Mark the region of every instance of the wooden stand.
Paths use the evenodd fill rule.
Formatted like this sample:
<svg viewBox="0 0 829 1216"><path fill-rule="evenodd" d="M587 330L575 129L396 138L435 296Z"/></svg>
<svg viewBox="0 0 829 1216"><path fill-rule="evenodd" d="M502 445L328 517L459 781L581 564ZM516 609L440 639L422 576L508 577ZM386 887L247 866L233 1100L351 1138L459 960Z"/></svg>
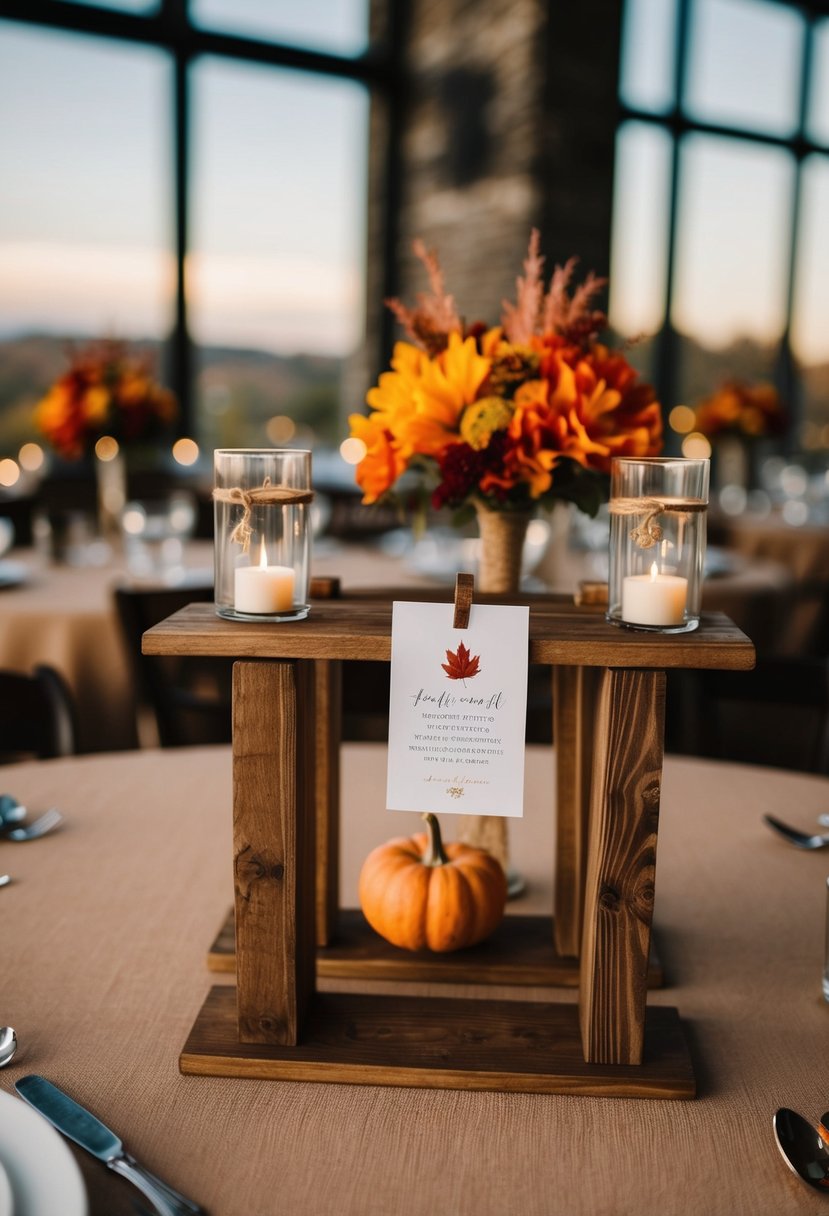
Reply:
<svg viewBox="0 0 829 1216"><path fill-rule="evenodd" d="M556 668L555 727L559 756L556 930L559 956L579 954L579 1005L318 994L314 982L316 940L332 937L336 887L334 774L339 741L332 693L336 660L389 660L391 604L353 599L319 604L305 621L277 626L223 621L206 605L191 605L145 634L144 653L235 656L233 729L236 970L235 1010L233 989L213 989L197 1020L179 1063L184 1072L386 1084L686 1098L694 1093L693 1069L675 1009L645 1010L662 760L665 669L678 667L748 669L755 663L752 644L723 615L708 614L695 635L663 635L617 629L597 612L550 600L532 603L529 660ZM324 832L325 847L314 852L315 829ZM318 782L320 749L327 761Z"/></svg>
<svg viewBox="0 0 829 1216"><path fill-rule="evenodd" d="M579 959L559 954L551 937L551 918L541 915L507 915L491 937L476 946L440 955L426 950L412 953L393 946L370 928L360 909L342 909L332 925L328 943L316 949L316 973L318 978L345 980L386 980L418 983L441 982L578 988L580 980ZM207 953L208 969L217 973L236 973L234 913L232 909ZM663 969L652 943L647 978L648 988L660 988L665 982Z"/></svg>

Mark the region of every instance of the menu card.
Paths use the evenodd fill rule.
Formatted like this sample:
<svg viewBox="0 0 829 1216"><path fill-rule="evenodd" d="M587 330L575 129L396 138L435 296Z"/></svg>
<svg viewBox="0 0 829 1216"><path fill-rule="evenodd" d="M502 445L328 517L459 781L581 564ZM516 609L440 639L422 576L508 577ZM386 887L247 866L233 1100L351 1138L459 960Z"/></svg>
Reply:
<svg viewBox="0 0 829 1216"><path fill-rule="evenodd" d="M395 602L393 606L387 809L515 817L523 815L524 754L527 690L529 610L526 606L472 605L466 629L453 628L454 604Z"/></svg>

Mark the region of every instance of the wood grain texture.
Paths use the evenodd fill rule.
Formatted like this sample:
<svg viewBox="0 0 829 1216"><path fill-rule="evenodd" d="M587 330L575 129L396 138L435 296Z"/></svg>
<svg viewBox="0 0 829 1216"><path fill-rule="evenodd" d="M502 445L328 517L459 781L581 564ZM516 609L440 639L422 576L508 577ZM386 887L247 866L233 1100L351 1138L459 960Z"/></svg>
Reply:
<svg viewBox="0 0 829 1216"><path fill-rule="evenodd" d="M299 1036L303 1014L313 989L315 964L314 919L314 810L313 667L307 663L275 662L237 662L233 671L233 767L235 923L237 950L238 1037L243 1042L294 1044Z"/></svg>
<svg viewBox="0 0 829 1216"><path fill-rule="evenodd" d="M314 661L316 723L315 742L316 890L316 943L325 946L331 939L339 905L340 751L342 728L342 666L337 661Z"/></svg>
<svg viewBox="0 0 829 1216"><path fill-rule="evenodd" d="M558 666L553 669L553 733L556 755L556 845L554 887L554 931L556 950L562 956L576 959L580 955L587 860L588 834L593 745L593 729L599 674L597 668Z"/></svg>
<svg viewBox="0 0 829 1216"><path fill-rule="evenodd" d="M458 573L456 577L454 600L454 606L453 629L464 629L468 627L470 610L472 604L474 585L474 577L467 573Z"/></svg>
<svg viewBox="0 0 829 1216"><path fill-rule="evenodd" d="M415 983L442 982L578 988L579 982L579 963L577 959L559 956L551 939L550 918L546 916L509 914L488 940L468 949L445 954L403 951L383 939L367 924L361 910L340 909L329 945L317 949L317 976L326 979L392 980ZM235 974L235 945L234 918L231 910L208 951L207 965L210 972ZM659 988L665 984L663 967L652 942L647 979L649 988Z"/></svg>
<svg viewBox="0 0 829 1216"><path fill-rule="evenodd" d="M143 639L144 654L188 654L238 657L390 660L391 602L345 597L341 600L319 601L303 621L274 624L230 621L217 617L211 604L192 604L145 633ZM637 632L606 623L601 610L546 597L476 595L476 603L530 603L529 661L534 663L642 668L705 668L747 670L755 665L754 647L747 637L721 613L704 613L699 630L691 634L673 635ZM439 602L448 599L438 588L430 599ZM400 598L421 599L404 594Z"/></svg>
<svg viewBox="0 0 829 1216"><path fill-rule="evenodd" d="M237 1042L232 987L213 987L179 1058L184 1074L452 1089L661 1098L693 1098L696 1086L685 1036L675 1008L659 1008L648 1011L647 1054L640 1067L586 1065L582 1059L576 1006L570 1005L393 996L388 997L347 994L317 994L310 1009L301 1044L293 1048Z"/></svg>
<svg viewBox="0 0 829 1216"><path fill-rule="evenodd" d="M590 844L585 894L580 995L581 1026L585 1060L596 1063L638 1064L643 1057L647 965L653 909L659 805L663 758L665 674L659 671L608 670L601 674L594 733L594 758L590 810Z"/></svg>

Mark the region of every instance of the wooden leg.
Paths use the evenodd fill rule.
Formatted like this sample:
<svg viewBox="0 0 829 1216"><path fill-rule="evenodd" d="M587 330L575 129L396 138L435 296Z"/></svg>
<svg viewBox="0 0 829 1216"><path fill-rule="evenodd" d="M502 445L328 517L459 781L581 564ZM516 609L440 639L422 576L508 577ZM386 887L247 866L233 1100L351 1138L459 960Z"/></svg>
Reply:
<svg viewBox="0 0 829 1216"><path fill-rule="evenodd" d="M663 754L665 682L664 671L605 669L601 673L594 733L594 762L591 801L590 843L587 872L580 980L580 1020L584 1058L588 1063L640 1064L642 1059L647 973L653 905L659 804Z"/></svg>
<svg viewBox="0 0 829 1216"><path fill-rule="evenodd" d="M328 946L333 936L339 908L339 831L340 805L340 755L342 707L342 667L339 661L314 661L316 717L316 762L315 785L316 825L316 938L318 946Z"/></svg>
<svg viewBox="0 0 829 1216"><path fill-rule="evenodd" d="M238 1026L240 1043L298 1044L303 1016L313 991L315 958L314 909L314 688L313 665L306 661L236 662L233 668L233 694L234 875Z"/></svg>
<svg viewBox="0 0 829 1216"><path fill-rule="evenodd" d="M558 666L553 668L553 734L556 758L556 863L554 881L554 935L558 956L578 958L581 947L591 780L593 725L600 668Z"/></svg>

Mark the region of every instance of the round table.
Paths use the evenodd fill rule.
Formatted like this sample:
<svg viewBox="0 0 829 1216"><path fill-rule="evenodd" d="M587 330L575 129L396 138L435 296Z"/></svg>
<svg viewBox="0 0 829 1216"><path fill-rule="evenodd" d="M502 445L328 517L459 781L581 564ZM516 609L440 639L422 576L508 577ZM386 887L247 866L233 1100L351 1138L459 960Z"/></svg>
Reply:
<svg viewBox="0 0 829 1216"><path fill-rule="evenodd" d="M815 1119L827 1107L829 1010L821 995L827 863L822 855L798 852L773 836L760 821L763 812L778 813L806 828L829 806L829 780L778 771L667 757L664 771L655 938L670 986L649 995L650 1003L677 1005L689 1031L700 1085L697 1099L678 1102L182 1077L177 1057L210 985L222 979L206 971L205 954L232 901L230 750L214 748L74 758L5 768L5 785L35 810L57 802L67 815L64 828L26 847L1 843L0 871L12 872L15 882L0 891L4 923L15 928L0 937L4 1022L17 1028L21 1050L0 1076L0 1089L11 1091L15 1078L36 1071L63 1087L119 1132L137 1157L216 1216L285 1212L297 1216L432 1216L436 1212L500 1216L589 1216L609 1212L639 1216L695 1216L750 1211L754 1216L823 1211L823 1201L789 1175L774 1145L771 1122L775 1108L786 1104ZM354 903L360 863L373 844L416 827L418 818L384 811L385 749L377 744L343 747L343 903ZM517 912L550 910L553 827L547 806L554 762L550 749L530 747L527 754L525 819L511 823L514 859L529 881L529 896L510 906ZM77 1151L91 1197L91 1216L132 1216L132 1191L99 1164ZM571 1002L572 990L469 988L462 994ZM389 981L376 990L402 991Z"/></svg>

